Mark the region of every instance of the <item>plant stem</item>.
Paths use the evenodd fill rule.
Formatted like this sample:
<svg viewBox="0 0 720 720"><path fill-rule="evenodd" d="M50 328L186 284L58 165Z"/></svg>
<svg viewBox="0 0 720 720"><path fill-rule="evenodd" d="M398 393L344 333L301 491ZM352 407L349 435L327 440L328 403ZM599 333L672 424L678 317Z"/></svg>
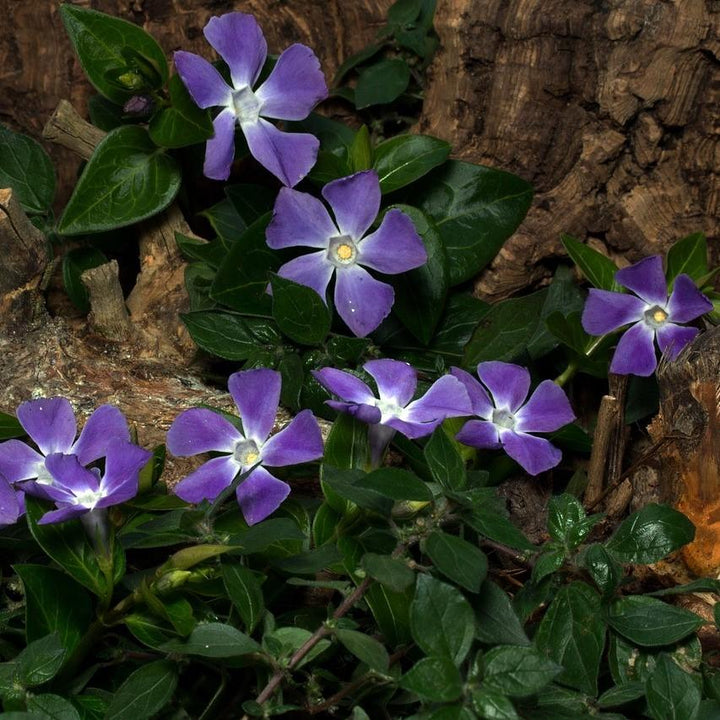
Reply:
<svg viewBox="0 0 720 720"><path fill-rule="evenodd" d="M577 361L571 360L566 368L559 376L555 378L554 382L562 388L574 375L578 369Z"/></svg>

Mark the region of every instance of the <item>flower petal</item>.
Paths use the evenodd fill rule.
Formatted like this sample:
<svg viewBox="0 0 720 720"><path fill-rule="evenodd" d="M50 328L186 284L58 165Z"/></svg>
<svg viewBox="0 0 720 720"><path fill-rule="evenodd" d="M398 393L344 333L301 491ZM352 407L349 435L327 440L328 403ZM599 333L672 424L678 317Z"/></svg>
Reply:
<svg viewBox="0 0 720 720"><path fill-rule="evenodd" d="M267 55L267 45L260 26L252 15L236 12L233 12L211 18L204 29L204 34L208 42L218 53L229 67L233 83L236 89L254 85L265 62Z"/></svg>
<svg viewBox="0 0 720 720"><path fill-rule="evenodd" d="M409 439L416 439L429 435L442 423L442 419L436 419L431 421L419 422L408 421L395 417L390 417L381 424L399 432Z"/></svg>
<svg viewBox="0 0 720 720"><path fill-rule="evenodd" d="M216 106L229 106L232 101L232 90L213 65L203 58L193 53L182 51L176 51L173 57L178 74L196 104L201 108L205 109Z"/></svg>
<svg viewBox="0 0 720 720"><path fill-rule="evenodd" d="M568 399L563 389L551 380L545 380L539 384L525 405L519 409L515 415L516 423L515 428L516 432L552 432L573 421L575 416Z"/></svg>
<svg viewBox="0 0 720 720"><path fill-rule="evenodd" d="M60 397L43 398L22 403L17 410L17 418L30 437L38 446L43 455L59 452L63 453L68 452L74 441L76 432L76 422L71 404L66 398Z"/></svg>
<svg viewBox="0 0 720 720"><path fill-rule="evenodd" d="M265 519L277 509L290 493L290 486L286 483L279 480L262 467L258 467L241 483L237 490L237 499L245 519L248 525L253 525Z"/></svg>
<svg viewBox="0 0 720 720"><path fill-rule="evenodd" d="M389 359L379 359L366 362L363 367L375 380L379 391L379 397L382 401L397 405L404 408L411 400L417 387L417 372L412 366L405 362Z"/></svg>
<svg viewBox="0 0 720 720"><path fill-rule="evenodd" d="M451 375L457 378L464 386L468 394L471 403L472 413L484 419L489 420L491 419L494 407L490 398L486 390L478 380L466 371L456 367L452 367L450 371Z"/></svg>
<svg viewBox="0 0 720 720"><path fill-rule="evenodd" d="M206 177L217 180L225 180L229 177L234 156L235 113L229 109L225 109L213 120L214 136L207 141L203 172Z"/></svg>
<svg viewBox="0 0 720 720"><path fill-rule="evenodd" d="M687 327L668 323L662 327L657 329L656 333L658 345L662 353L666 354L670 360L674 360L678 355L695 337L699 333L699 329L694 327Z"/></svg>
<svg viewBox="0 0 720 720"><path fill-rule="evenodd" d="M378 230L364 238L358 245L358 263L386 274L398 274L421 266L427 262L427 253L424 245L411 219L399 210L393 209L386 213Z"/></svg>
<svg viewBox="0 0 720 720"><path fill-rule="evenodd" d="M628 267L619 270L615 275L616 282L632 291L650 305L658 305L662 307L666 306L668 295L667 284L663 269L662 259L660 255L655 255L646 258Z"/></svg>
<svg viewBox="0 0 720 720"><path fill-rule="evenodd" d="M591 289L584 307L582 317L582 325L587 333L597 336L612 332L625 325L642 319L647 308L646 302L632 295L601 290Z"/></svg>
<svg viewBox="0 0 720 720"><path fill-rule="evenodd" d="M274 207L272 219L266 230L266 242L271 249L279 249L297 246L304 246L327 249L331 238L339 233L323 203L312 195L284 187L279 192Z"/></svg>
<svg viewBox="0 0 720 720"><path fill-rule="evenodd" d="M375 330L390 312L394 301L394 291L391 286L375 279L366 271L357 265L353 265L337 270L334 298L336 309L341 318L356 336L363 337Z"/></svg>
<svg viewBox="0 0 720 720"><path fill-rule="evenodd" d="M501 447L498 431L496 426L491 422L480 420L469 420L455 436L458 441L466 445L482 449L497 449Z"/></svg>
<svg viewBox="0 0 720 720"><path fill-rule="evenodd" d="M618 374L632 374L642 376L652 375L656 368L657 362L654 344L655 332L645 323L641 321L629 328L621 337L614 354L610 367L610 372Z"/></svg>
<svg viewBox="0 0 720 720"><path fill-rule="evenodd" d="M0 443L0 472L11 484L38 477L39 468L44 468L44 457L24 443L18 440L13 439Z"/></svg>
<svg viewBox="0 0 720 720"><path fill-rule="evenodd" d="M112 496L115 501L110 504L119 504L135 496L138 492L139 472L152 459L152 453L128 441L116 440L109 445L105 464L105 471L100 483L100 488L106 497Z"/></svg>
<svg viewBox="0 0 720 720"><path fill-rule="evenodd" d="M258 162L288 187L292 187L305 177L315 164L319 148L319 140L311 134L303 133L290 133L281 131L261 117L257 122L241 124L251 154Z"/></svg>
<svg viewBox="0 0 720 720"><path fill-rule="evenodd" d="M204 499L213 500L226 488L230 485L241 469L240 465L230 455L211 459L203 464L182 480L173 488L173 492L179 497L187 502L198 503Z"/></svg>
<svg viewBox="0 0 720 720"><path fill-rule="evenodd" d="M675 279L673 290L667 305L667 309L670 321L674 323L686 323L712 310L713 306L709 299L699 290L691 278L685 274L680 274Z"/></svg>
<svg viewBox="0 0 720 720"><path fill-rule="evenodd" d="M327 97L328 93L327 85L317 57L309 47L301 44L293 44L281 54L268 78L256 91L257 98L262 102L261 113L264 117L287 120L301 120L307 117L316 104Z"/></svg>
<svg viewBox="0 0 720 720"><path fill-rule="evenodd" d="M228 387L239 412L246 439L253 439L259 446L264 443L273 427L276 417L279 404L281 387L281 376L279 372L265 368L258 368L232 374L228 381Z"/></svg>
<svg viewBox="0 0 720 720"><path fill-rule="evenodd" d="M530 385L530 374L527 369L515 364L496 361L487 361L479 364L477 369L479 378L490 392L496 408L508 410L514 414L521 406L527 397Z"/></svg>
<svg viewBox="0 0 720 720"><path fill-rule="evenodd" d="M312 374L319 383L330 392L344 400L355 403L372 403L376 400L374 395L366 383L350 373L333 368L327 367L316 371L312 371Z"/></svg>
<svg viewBox="0 0 720 720"><path fill-rule="evenodd" d="M323 442L319 426L311 410L303 410L287 425L280 431L268 439L262 448L262 464L267 466L276 467L304 463L319 459L323 456Z"/></svg>
<svg viewBox="0 0 720 720"><path fill-rule="evenodd" d="M346 413L367 424L376 424L380 422L382 415L380 409L372 405L357 403L348 403L329 400L324 402L330 407L338 411Z"/></svg>
<svg viewBox="0 0 720 720"><path fill-rule="evenodd" d="M211 451L232 453L237 442L244 439L242 435L234 425L217 412L204 408L192 408L181 413L173 422L166 436L167 449L174 455L178 457L185 457Z"/></svg>
<svg viewBox="0 0 720 720"><path fill-rule="evenodd" d="M130 436L127 420L117 407L110 405L102 405L91 414L81 432L79 437L69 451L77 456L81 465L86 465L106 455L109 443L115 439L130 442Z"/></svg>
<svg viewBox="0 0 720 720"><path fill-rule="evenodd" d="M447 418L471 415L472 411L471 401L463 383L451 375L445 375L434 382L424 395L407 406L403 419L412 422L431 422L442 421Z"/></svg>
<svg viewBox="0 0 720 720"><path fill-rule="evenodd" d="M0 475L0 526L7 526L15 523L20 515L20 506L18 500L18 495L6 478Z"/></svg>
<svg viewBox="0 0 720 720"><path fill-rule="evenodd" d="M38 525L52 524L66 521L77 518L88 512L88 508L81 505L68 504L70 505L65 505L56 510L45 513L38 521Z"/></svg>
<svg viewBox="0 0 720 720"><path fill-rule="evenodd" d="M536 475L558 465L562 457L561 451L544 438L540 438L527 434L507 430L501 432L501 439L505 452L520 465L531 475Z"/></svg>
<svg viewBox="0 0 720 720"><path fill-rule="evenodd" d="M277 274L282 277L311 288L322 298L327 305L326 293L328 285L335 270L334 266L328 261L324 251L305 254L291 260L280 267Z"/></svg>
<svg viewBox="0 0 720 720"><path fill-rule="evenodd" d="M45 465L55 481L52 485L46 485L42 488L49 497L62 502L68 496L73 497L85 493L92 493L97 492L99 485L99 479L97 475L80 464L77 457L71 454L53 453L46 458Z"/></svg>
<svg viewBox="0 0 720 720"><path fill-rule="evenodd" d="M356 241L360 240L376 218L380 208L381 194L378 175L373 169L356 173L352 175L332 181L323 187L322 194L332 208L341 235L346 235Z"/></svg>

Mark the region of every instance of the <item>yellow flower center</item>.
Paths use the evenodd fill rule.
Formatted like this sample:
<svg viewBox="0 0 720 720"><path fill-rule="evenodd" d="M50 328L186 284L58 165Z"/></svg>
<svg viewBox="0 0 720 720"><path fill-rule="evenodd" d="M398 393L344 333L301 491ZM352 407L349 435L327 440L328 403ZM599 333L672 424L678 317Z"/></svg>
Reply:
<svg viewBox="0 0 720 720"><path fill-rule="evenodd" d="M666 320L668 316L666 312L660 309L656 309L653 314L653 318L656 322L661 323Z"/></svg>
<svg viewBox="0 0 720 720"><path fill-rule="evenodd" d="M349 245L345 244L342 244L337 247L336 252L337 255L340 260L347 260L351 258L353 253L353 249Z"/></svg>
<svg viewBox="0 0 720 720"><path fill-rule="evenodd" d="M327 257L330 262L338 268L352 265L357 261L358 249L352 238L346 235L329 238Z"/></svg>

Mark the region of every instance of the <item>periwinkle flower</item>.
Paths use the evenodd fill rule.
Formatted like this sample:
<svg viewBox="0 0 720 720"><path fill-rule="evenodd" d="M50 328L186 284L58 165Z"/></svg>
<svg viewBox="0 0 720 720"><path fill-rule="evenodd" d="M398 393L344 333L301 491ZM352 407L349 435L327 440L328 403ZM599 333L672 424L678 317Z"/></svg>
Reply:
<svg viewBox="0 0 720 720"><path fill-rule="evenodd" d="M281 374L266 367L234 373L228 380L229 389L240 415L242 432L223 416L209 409L195 408L185 411L175 419L167 434L167 447L172 454L182 457L213 451L223 455L209 460L185 478L173 490L184 501L196 503L204 499L214 500L242 472L253 470L237 488L237 500L248 524L252 525L264 519L277 509L291 491L289 485L273 476L266 468L292 465L316 460L323 455L323 442L317 421L310 410L303 410L283 429L270 437L279 404L281 385Z"/></svg>
<svg viewBox="0 0 720 720"><path fill-rule="evenodd" d="M152 456L151 452L121 439L114 439L107 444L103 473L97 468L90 469L83 467L76 455L57 452L47 456L45 463L53 479L53 483L44 488L44 494L55 502L57 509L44 514L38 522L44 524L60 522L79 517L88 513L122 503L134 497L138 491L140 470L145 466Z"/></svg>
<svg viewBox="0 0 720 720"><path fill-rule="evenodd" d="M374 233L366 234L380 210L381 194L378 175L373 169L330 182L321 191L333 211L334 221L321 201L311 195L286 188L281 189L275 204L273 218L266 231L267 244L274 250L298 246L318 249L287 262L278 270L279 275L312 288L324 299L330 279L335 275L334 303L339 315L354 334L363 337L378 327L390 311L394 301L394 290L391 286L372 277L364 268L369 268L384 274L398 274L419 267L427 261L426 250L409 217L399 210L393 209L386 213L380 226Z"/></svg>
<svg viewBox="0 0 720 720"><path fill-rule="evenodd" d="M412 400L417 387L417 371L407 363L390 359L379 359L366 362L362 368L375 379L378 390L377 396L366 383L350 373L329 367L313 372L314 376L327 390L342 399L325 401L329 406L339 411L347 413L370 425L369 436L373 464L378 465L389 442L396 431L412 439L429 435L447 418L472 414L472 408L468 394L461 382L448 374L435 381L422 397Z"/></svg>
<svg viewBox="0 0 720 720"><path fill-rule="evenodd" d="M598 336L606 334L632 323L620 339L610 365L610 373L651 376L657 367L655 343L672 361L699 332L698 328L682 326L712 310L712 303L701 293L688 275L680 274L675 278L673 290L669 297L661 257L655 254L615 273L616 282L635 294L620 293L591 288L582 316L582 325L589 334Z"/></svg>
<svg viewBox="0 0 720 720"><path fill-rule="evenodd" d="M455 438L461 443L481 449L502 449L531 475L536 475L557 465L561 459L561 452L545 438L536 437L533 433L554 431L571 422L576 417L562 388L550 380L542 381L529 398L530 375L526 368L513 364L496 361L491 361L478 364L477 372L481 382L465 371L458 368L452 368L451 372L466 388L472 404L472 413L480 418L467 421Z"/></svg>
<svg viewBox="0 0 720 720"><path fill-rule="evenodd" d="M239 124L253 157L287 186L294 186L308 173L316 161L320 142L311 134L282 132L266 119L299 120L305 119L316 104L327 97L327 86L317 58L311 49L301 44L293 44L281 54L268 78L258 87L254 87L267 57L267 45L259 25L251 15L233 12L210 19L204 29L205 38L226 63L230 71L232 86L228 85L218 71L205 58L180 50L173 55L177 71L193 99L202 108L223 107L213 122L214 136L207 142L204 173L209 178L223 180L229 177L234 154L234 125Z"/></svg>
<svg viewBox="0 0 720 720"><path fill-rule="evenodd" d="M4 476L0 474L0 528L14 524L24 512L24 493L20 490L16 490Z"/></svg>
<svg viewBox="0 0 720 720"><path fill-rule="evenodd" d="M22 489L31 494L47 497L46 489L53 483L53 477L46 458L58 453L75 456L80 466L85 466L105 456L109 443L114 440L129 442L130 436L127 422L119 409L110 405L104 405L95 410L86 422L78 438L76 421L70 402L63 396L26 401L19 406L16 414L20 423L39 450L34 449L24 442L14 439L0 443L0 472L13 487L22 482Z"/></svg>

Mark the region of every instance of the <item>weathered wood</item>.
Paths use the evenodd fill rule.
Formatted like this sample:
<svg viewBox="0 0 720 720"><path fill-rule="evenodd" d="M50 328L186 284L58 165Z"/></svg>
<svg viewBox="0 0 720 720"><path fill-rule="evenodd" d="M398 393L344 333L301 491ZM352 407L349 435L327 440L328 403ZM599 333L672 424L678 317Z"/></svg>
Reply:
<svg viewBox="0 0 720 720"><path fill-rule="evenodd" d="M90 308L88 319L91 328L109 340L117 341L126 340L131 336L133 328L125 303L119 280L119 271L117 261L113 260L107 263L85 271L81 274L81 279L88 292Z"/></svg>

